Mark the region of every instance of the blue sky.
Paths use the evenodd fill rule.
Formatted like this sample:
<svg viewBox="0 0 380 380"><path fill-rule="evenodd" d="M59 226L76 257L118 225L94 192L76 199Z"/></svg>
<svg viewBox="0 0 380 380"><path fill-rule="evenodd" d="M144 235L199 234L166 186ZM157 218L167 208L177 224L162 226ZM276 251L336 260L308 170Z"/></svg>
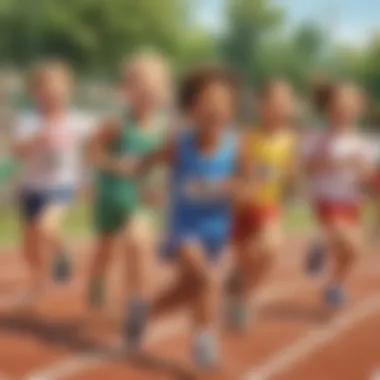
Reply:
<svg viewBox="0 0 380 380"><path fill-rule="evenodd" d="M286 10L291 24L295 24L303 20L313 19L317 20L327 27L331 28L334 34L334 38L338 41L348 42L358 44L363 42L376 30L380 33L380 0L272 0L273 2L283 6ZM223 0L198 0L198 5L196 11L196 18L200 24L212 30L217 31L223 29Z"/></svg>

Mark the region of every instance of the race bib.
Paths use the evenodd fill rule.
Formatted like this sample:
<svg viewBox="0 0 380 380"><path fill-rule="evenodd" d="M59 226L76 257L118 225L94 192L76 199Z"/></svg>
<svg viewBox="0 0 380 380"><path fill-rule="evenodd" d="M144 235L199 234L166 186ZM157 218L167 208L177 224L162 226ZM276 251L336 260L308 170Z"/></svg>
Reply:
<svg viewBox="0 0 380 380"><path fill-rule="evenodd" d="M184 185L183 190L184 196L188 199L195 201L202 202L210 202L219 201L225 198L224 192L222 188L216 182L212 181L207 181L200 179L195 179L187 181Z"/></svg>

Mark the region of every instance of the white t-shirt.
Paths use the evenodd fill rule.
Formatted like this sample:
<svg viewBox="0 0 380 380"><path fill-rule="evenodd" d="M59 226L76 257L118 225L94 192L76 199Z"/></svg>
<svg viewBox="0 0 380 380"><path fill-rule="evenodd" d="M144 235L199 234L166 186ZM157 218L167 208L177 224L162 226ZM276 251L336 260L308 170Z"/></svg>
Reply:
<svg viewBox="0 0 380 380"><path fill-rule="evenodd" d="M328 160L344 160L352 157L359 156L368 163L374 162L375 158L375 146L363 136L349 132L337 135L332 135L325 131L323 132L313 132L306 136L301 143L301 160L304 162L311 158L326 155ZM311 174L308 179L308 190L313 200L344 202L350 203L360 201L363 195L363 188L360 176L354 168L348 166L343 168L335 169L331 168L327 170Z"/></svg>
<svg viewBox="0 0 380 380"><path fill-rule="evenodd" d="M96 125L96 118L84 113L71 109L66 118L57 125L52 128L52 136L50 146L43 146L25 159L23 167L22 180L22 186L27 189L36 190L46 190L65 187L76 187L80 184L83 172L82 158L84 142ZM28 112L20 116L16 122L14 137L15 141L25 141L31 138L44 127L44 121L38 113L34 112Z"/></svg>

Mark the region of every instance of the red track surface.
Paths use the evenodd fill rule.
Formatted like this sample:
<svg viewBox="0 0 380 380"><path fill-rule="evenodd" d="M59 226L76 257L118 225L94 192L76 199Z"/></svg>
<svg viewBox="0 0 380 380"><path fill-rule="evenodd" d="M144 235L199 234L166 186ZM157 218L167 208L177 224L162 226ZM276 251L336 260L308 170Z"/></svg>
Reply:
<svg viewBox="0 0 380 380"><path fill-rule="evenodd" d="M306 277L302 270L302 259L307 239L291 238L288 242L282 255L278 258L276 268L258 296L256 320L250 332L241 336L224 330L222 336L223 362L220 370L213 373L199 374L193 368L190 359L190 343L188 327L180 314L168 316L169 320L154 321L151 335L149 336L144 357L134 361L116 349L119 339L116 319L122 305L122 280L116 269L121 267L117 261L111 271L108 315L90 315L86 310L84 301L86 277L90 249L78 249L75 255L77 269L73 283L63 288L53 288L37 302L33 309L26 312L15 309L16 299L11 294L20 294L26 286L25 273L18 255L0 254L0 379L56 380L61 379L84 380L154 380L181 379L234 380L370 380L374 370L380 363L380 255L373 252L362 257L348 283L350 301L344 309L336 313L327 312L320 302L318 281ZM160 267L152 280L160 282L156 277L168 278L167 272ZM95 347L102 348L103 357L95 354Z"/></svg>

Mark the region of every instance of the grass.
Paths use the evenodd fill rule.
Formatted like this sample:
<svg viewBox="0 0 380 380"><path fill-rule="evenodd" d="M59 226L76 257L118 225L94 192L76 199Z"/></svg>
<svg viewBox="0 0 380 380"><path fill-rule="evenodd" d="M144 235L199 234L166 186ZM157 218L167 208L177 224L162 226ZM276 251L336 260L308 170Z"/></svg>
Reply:
<svg viewBox="0 0 380 380"><path fill-rule="evenodd" d="M63 233L67 238L72 239L85 237L90 235L92 223L91 220L91 210L90 205L86 202L82 201L74 204L71 208L62 228ZM0 213L0 248L16 245L19 240L20 232L20 221L17 207L13 205L13 206L4 208Z"/></svg>
<svg viewBox="0 0 380 380"><path fill-rule="evenodd" d="M91 204L83 200L74 204L71 208L62 228L64 235L69 239L84 238L91 235L92 231L91 208ZM19 241L20 227L17 207L13 205L4 209L0 213L0 247L7 247L15 245ZM313 227L313 222L306 208L305 207L296 205L288 208L285 214L285 220L284 225L286 229L292 232L303 232L308 231Z"/></svg>

